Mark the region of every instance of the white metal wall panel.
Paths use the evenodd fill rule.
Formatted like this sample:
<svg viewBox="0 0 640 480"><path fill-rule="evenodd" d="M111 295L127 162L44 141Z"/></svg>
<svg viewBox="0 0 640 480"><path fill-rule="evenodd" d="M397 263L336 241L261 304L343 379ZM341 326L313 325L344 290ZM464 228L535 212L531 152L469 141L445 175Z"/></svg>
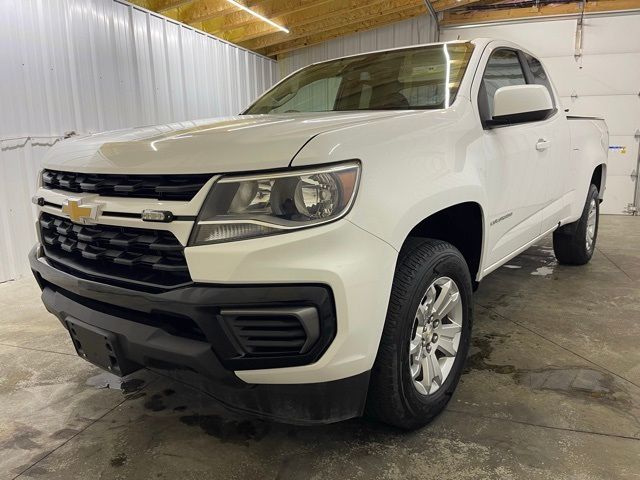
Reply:
<svg viewBox="0 0 640 480"><path fill-rule="evenodd" d="M634 135L640 128L640 14L593 16L585 17L583 35L583 57L574 59L577 19L571 19L504 24L443 30L442 40L469 39L481 37L500 38L514 41L540 56L550 73L562 99L563 105L576 115L593 115L605 117L611 135L606 199L602 207L603 213L620 214L627 212L629 204L633 203L637 185L632 173L637 172L639 159L638 140Z"/></svg>
<svg viewBox="0 0 640 480"><path fill-rule="evenodd" d="M422 16L399 22L383 27L353 34L335 39L288 53L279 58L280 76L284 77L296 70L312 63L342 56L389 48L407 46L434 41L435 33L435 27L432 19L427 15Z"/></svg>
<svg viewBox="0 0 640 480"><path fill-rule="evenodd" d="M235 114L273 84L278 77L275 62L158 15L117 0L0 0L0 171L0 282L29 273L26 255L35 238L30 201L41 159L50 143L69 131L85 133L144 125Z"/></svg>

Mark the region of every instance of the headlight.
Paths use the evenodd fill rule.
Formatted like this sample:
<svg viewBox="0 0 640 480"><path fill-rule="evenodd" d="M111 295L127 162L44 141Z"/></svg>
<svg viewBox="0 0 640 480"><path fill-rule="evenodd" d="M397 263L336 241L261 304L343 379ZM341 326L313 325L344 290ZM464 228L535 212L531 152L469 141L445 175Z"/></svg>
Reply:
<svg viewBox="0 0 640 480"><path fill-rule="evenodd" d="M223 177L215 183L203 206L190 243L194 245L199 245L232 241L282 233L334 221L347 213L354 200L359 180L360 166L359 162L350 162L327 167L261 175Z"/></svg>

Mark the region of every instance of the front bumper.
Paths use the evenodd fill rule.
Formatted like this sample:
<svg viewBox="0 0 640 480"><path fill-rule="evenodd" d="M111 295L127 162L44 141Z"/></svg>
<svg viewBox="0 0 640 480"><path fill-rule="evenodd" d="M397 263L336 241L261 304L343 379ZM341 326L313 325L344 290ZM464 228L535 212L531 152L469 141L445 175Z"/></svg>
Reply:
<svg viewBox="0 0 640 480"><path fill-rule="evenodd" d="M220 348L226 348L221 331L212 331L211 341L177 335L167 324L149 321L149 317L162 318L170 312L182 312L183 318L208 314L210 322L214 324L212 310L225 305L259 305L264 308L270 304L302 303L315 303L324 320L332 315L333 305L328 288L319 285L250 287L222 287L210 285L196 285L161 293L152 293L130 290L78 278L52 267L39 253L40 248L36 246L29 255L32 270L42 290L42 300L48 311L56 316L67 329L70 321L77 321L110 334L116 342L124 363L136 369L144 366L154 370L163 371L208 393L231 409L290 423L310 424L335 422L360 415L363 411L368 384L369 372L330 382L290 384L249 384L239 379L232 369L242 364L241 360L227 357L218 353Z"/></svg>

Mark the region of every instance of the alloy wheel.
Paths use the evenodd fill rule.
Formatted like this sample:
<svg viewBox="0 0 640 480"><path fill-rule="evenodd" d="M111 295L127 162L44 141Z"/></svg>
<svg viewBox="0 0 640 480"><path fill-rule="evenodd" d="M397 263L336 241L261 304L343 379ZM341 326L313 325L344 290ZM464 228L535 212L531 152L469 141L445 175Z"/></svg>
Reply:
<svg viewBox="0 0 640 480"><path fill-rule="evenodd" d="M451 372L459 348L462 329L463 315L463 307L460 292L456 283L450 277L440 277L430 284L422 298L415 315L409 347L409 367L414 386L421 395L430 395L438 391Z"/></svg>

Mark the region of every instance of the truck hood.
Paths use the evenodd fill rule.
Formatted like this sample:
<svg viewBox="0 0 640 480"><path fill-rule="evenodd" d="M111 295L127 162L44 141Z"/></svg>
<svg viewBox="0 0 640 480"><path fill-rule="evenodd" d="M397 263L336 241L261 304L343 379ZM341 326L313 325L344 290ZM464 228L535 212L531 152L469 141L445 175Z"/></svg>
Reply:
<svg viewBox="0 0 640 480"><path fill-rule="evenodd" d="M175 123L101 133L69 139L51 148L43 162L46 169L86 173L135 173L154 174L185 173L219 173L247 171L287 167L298 151L312 138L318 134L346 126L371 122L392 116L401 115L405 112L338 112L305 114L249 115Z"/></svg>

